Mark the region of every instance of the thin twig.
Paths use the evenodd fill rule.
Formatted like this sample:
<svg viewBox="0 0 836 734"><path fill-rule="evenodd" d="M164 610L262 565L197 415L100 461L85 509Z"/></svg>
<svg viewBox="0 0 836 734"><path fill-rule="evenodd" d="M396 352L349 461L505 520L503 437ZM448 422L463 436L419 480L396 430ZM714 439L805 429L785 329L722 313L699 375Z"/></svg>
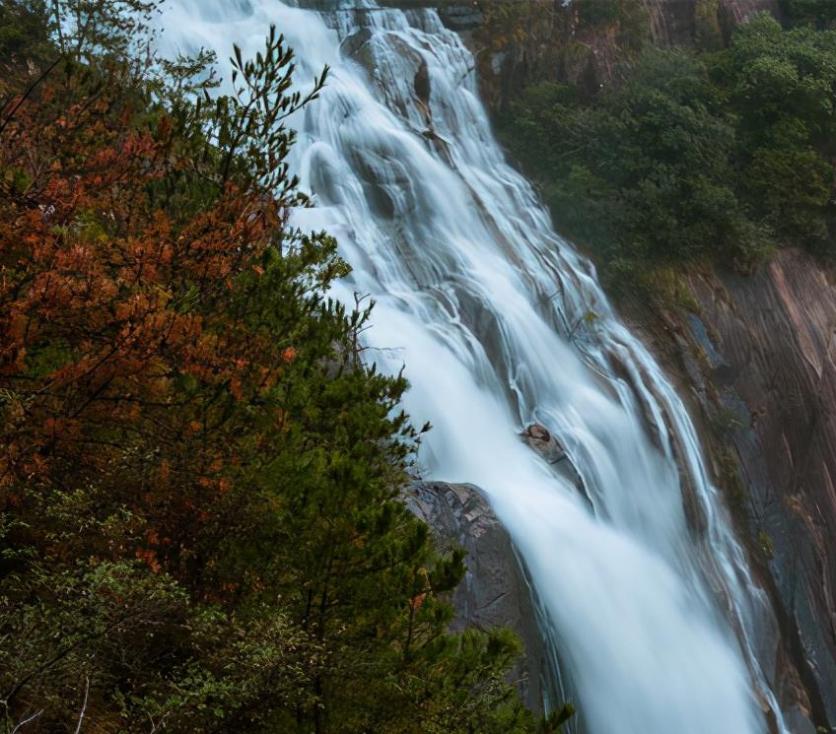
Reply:
<svg viewBox="0 0 836 734"><path fill-rule="evenodd" d="M61 60L60 55L29 87L21 97L0 126L0 132L1 134L10 121L11 121L18 110L31 94L34 90L49 74L58 64Z"/></svg>
<svg viewBox="0 0 836 734"><path fill-rule="evenodd" d="M82 707L75 732L75 734L80 734L82 723L86 710L88 701L89 689L90 681L89 676L86 676L86 681L84 699Z"/></svg>
<svg viewBox="0 0 836 734"><path fill-rule="evenodd" d="M16 734L20 728L36 719L43 713L43 709L38 711L29 717L25 719L18 723L12 731L11 734Z"/></svg>

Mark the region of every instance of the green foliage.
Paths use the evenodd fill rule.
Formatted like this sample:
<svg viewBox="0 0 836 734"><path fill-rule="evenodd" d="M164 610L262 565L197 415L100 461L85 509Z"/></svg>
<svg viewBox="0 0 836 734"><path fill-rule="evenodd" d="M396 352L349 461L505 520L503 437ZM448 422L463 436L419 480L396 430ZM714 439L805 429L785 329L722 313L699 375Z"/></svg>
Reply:
<svg viewBox="0 0 836 734"><path fill-rule="evenodd" d="M723 36L720 24L720 0L698 0L694 9L694 40L697 47L702 50L711 51L720 49L723 45Z"/></svg>
<svg viewBox="0 0 836 734"><path fill-rule="evenodd" d="M46 0L7 0L0 5L0 59L12 61L17 64L23 61L43 61L50 49L48 29L44 22L46 15Z"/></svg>
<svg viewBox="0 0 836 734"><path fill-rule="evenodd" d="M796 24L813 24L820 28L833 27L836 22L836 5L830 0L781 0L781 8L790 21Z"/></svg>
<svg viewBox="0 0 836 734"><path fill-rule="evenodd" d="M757 246L752 225L745 219L740 201L730 184L732 177L730 159L736 139L731 119L717 110L703 68L682 51L645 51L628 82L586 106L569 90L548 86L527 91L506 122L505 138L526 165L531 166L545 183L544 191L558 227L573 239L591 245L607 266L609 275L626 276L641 262L667 263L717 253L731 258L748 258Z"/></svg>
<svg viewBox="0 0 836 734"><path fill-rule="evenodd" d="M521 648L507 631L448 633L453 612L446 598L464 574L462 553L438 554L427 531L397 500L420 436L399 406L407 381L379 374L359 359L358 336L368 325L370 308L347 309L327 298L328 285L349 272L329 235L296 231L287 224L288 209L308 203L284 162L296 139L285 117L318 96L324 74L305 96L291 93L293 56L273 29L255 61L234 56L236 90L228 97L194 94L215 85L203 75L210 56L143 65L134 54L154 3L75 0L39 7L44 28L52 25L59 75L21 82L16 103L4 112L0 150L2 287L0 421L5 446L0 458L0 731L71 730L205 732L524 734L538 729L505 676ZM5 33L6 52L26 58L43 39L23 25L21 34ZM74 284L46 296L29 288L38 278ZM66 205L50 197L61 196L69 175L81 193ZM543 731L555 731L572 711L561 710ZM8 315L26 310L27 328L18 330ZM62 31L49 13L70 12ZM79 111L70 122L55 122L72 105Z"/></svg>
<svg viewBox="0 0 836 734"><path fill-rule="evenodd" d="M577 0L575 6L578 17L579 23L586 26L594 26L611 24L619 19L621 8L621 0Z"/></svg>
<svg viewBox="0 0 836 734"><path fill-rule="evenodd" d="M777 244L801 244L822 252L834 248L833 205L836 86L836 35L806 27L787 31L763 13L738 30L729 49L703 56L684 50L645 49L636 63L626 67L624 80L590 99L574 87L547 83L527 88L499 122L501 136L512 152L539 181L558 228L569 237L590 247L613 284L637 286L647 270L710 257L745 271L765 256ZM701 5L706 22L716 15L707 1ZM704 47L716 47L718 39L704 41Z"/></svg>
<svg viewBox="0 0 836 734"><path fill-rule="evenodd" d="M740 182L752 209L782 241L802 244L821 252L834 251L834 231L828 231L828 220L833 218L834 156L836 135L836 31L819 31L806 27L784 31L769 15L761 14L739 30L726 56L718 61L715 74L738 118Z"/></svg>

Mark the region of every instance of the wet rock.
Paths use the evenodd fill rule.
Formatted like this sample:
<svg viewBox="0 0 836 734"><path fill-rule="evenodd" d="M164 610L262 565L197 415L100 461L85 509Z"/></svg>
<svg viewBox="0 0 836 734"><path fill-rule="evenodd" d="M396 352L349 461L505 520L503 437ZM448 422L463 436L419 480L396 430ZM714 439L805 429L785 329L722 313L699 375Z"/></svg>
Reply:
<svg viewBox="0 0 836 734"><path fill-rule="evenodd" d="M428 66L425 60L421 59L419 67L414 78L414 88L416 96L424 105L425 107L429 107L431 90Z"/></svg>
<svg viewBox="0 0 836 734"><path fill-rule="evenodd" d="M780 18L781 14L781 5L780 0L721 0L718 9L719 15L727 17L734 25L746 22L755 14L761 12L768 12L775 16Z"/></svg>
<svg viewBox="0 0 836 734"><path fill-rule="evenodd" d="M363 47L372 37L372 32L367 28L362 28L344 39L340 45L340 53L345 57L352 58L356 58Z"/></svg>
<svg viewBox="0 0 836 734"><path fill-rule="evenodd" d="M540 424L530 424L522 435L526 443L546 460L550 464L554 465L562 461L568 460L568 456L565 450L551 434L548 429Z"/></svg>
<svg viewBox="0 0 836 734"><path fill-rule="evenodd" d="M704 431L717 472L729 489L732 508L740 515L753 557L759 559L758 578L767 591L780 628L778 665L772 682L785 711L792 712L794 733L836 727L836 273L803 252L788 249L779 252L770 262L748 277L708 270L686 275L700 312L687 317L668 315L675 322L666 337L662 331L655 335L658 357L675 354L705 420ZM677 330L688 338L674 341L670 333Z"/></svg>
<svg viewBox="0 0 836 734"><path fill-rule="evenodd" d="M711 284L694 284L718 351L728 368L711 375L724 403L737 402L745 413L745 419L737 421L730 433L751 501L750 523L771 545L769 569L775 582L784 621L799 658L818 713L830 726L836 725L836 489L836 329L836 291L833 274L822 269L808 254L783 250L767 266L748 278L728 275Z"/></svg>
<svg viewBox="0 0 836 734"><path fill-rule="evenodd" d="M452 603L457 613L451 628L457 632L472 626L481 629L504 627L512 629L523 641L524 655L510 676L516 682L524 702L529 709L541 714L543 707L544 683L552 678L547 673L547 653L537 621L537 616L527 581L516 555L509 535L496 516L481 491L473 485L438 482L415 482L406 489L403 496L407 507L418 517L427 523L441 548L457 546L466 550L467 573L453 594Z"/></svg>
<svg viewBox="0 0 836 734"><path fill-rule="evenodd" d="M643 0L653 40L657 44L671 46L689 45L700 38L701 26L712 25L728 34L738 25L746 21L758 12L768 12L780 16L780 0L718 0L713 4L713 8L708 8L708 3L703 3L699 0ZM712 14L707 16L706 9Z"/></svg>
<svg viewBox="0 0 836 734"><path fill-rule="evenodd" d="M816 734L816 728L810 720L809 713L797 707L794 707L786 713L785 722L789 730L792 734Z"/></svg>
<svg viewBox="0 0 836 734"><path fill-rule="evenodd" d="M469 31L478 28L484 21L484 16L477 3L471 2L472 3L459 5L447 5L438 9L439 15L444 25L452 30L459 31Z"/></svg>
<svg viewBox="0 0 836 734"><path fill-rule="evenodd" d="M536 423L528 426L521 436L528 446L541 456L547 463L551 465L555 473L568 480L591 507L592 502L583 479L566 450L545 426Z"/></svg>

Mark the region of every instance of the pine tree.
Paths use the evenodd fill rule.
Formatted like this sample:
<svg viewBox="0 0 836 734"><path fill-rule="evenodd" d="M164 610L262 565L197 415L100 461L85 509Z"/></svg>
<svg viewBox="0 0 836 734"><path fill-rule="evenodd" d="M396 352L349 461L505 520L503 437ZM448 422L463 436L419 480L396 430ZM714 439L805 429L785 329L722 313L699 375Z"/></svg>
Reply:
<svg viewBox="0 0 836 734"><path fill-rule="evenodd" d="M40 13L71 12L67 25L52 15L52 43L43 54L43 35L21 31L4 63L18 67L23 59L45 58L37 72L21 71L0 116L0 498L0 702L4 730L52 731L72 727L108 731L235 732L530 732L536 724L503 677L520 647L507 631L448 633L451 611L444 598L463 575L462 554L438 555L424 527L396 500L420 434L398 407L407 381L379 374L358 358L358 335L368 324L369 308L348 310L328 297L329 284L349 271L327 233L301 233L287 223L290 210L308 204L286 164L296 136L285 124L290 112L314 101L326 80L325 71L305 96L290 92L294 57L274 28L254 61L234 50L235 92L214 97L208 55L168 63L136 53L138 26L114 3L78 0L40 7ZM150 14L154 3L136 2L128 7ZM13 3L10 17L32 19Z"/></svg>

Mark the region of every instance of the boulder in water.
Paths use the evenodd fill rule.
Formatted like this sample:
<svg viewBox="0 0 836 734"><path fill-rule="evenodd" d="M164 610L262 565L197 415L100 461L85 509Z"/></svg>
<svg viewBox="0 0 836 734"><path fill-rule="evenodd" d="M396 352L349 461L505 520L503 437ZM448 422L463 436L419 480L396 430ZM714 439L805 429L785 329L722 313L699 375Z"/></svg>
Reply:
<svg viewBox="0 0 836 734"><path fill-rule="evenodd" d="M524 441L537 453L552 466L557 473L570 481L584 498L592 506L591 499L587 491L584 481L566 450L547 428L541 424L535 423L528 426L521 435Z"/></svg>
<svg viewBox="0 0 836 734"><path fill-rule="evenodd" d="M367 28L362 28L346 37L342 42L340 46L340 52L345 57L356 59L359 51L365 46L372 36L372 32Z"/></svg>
<svg viewBox="0 0 836 734"><path fill-rule="evenodd" d="M424 106L428 108L430 99L431 89L431 85L428 66L425 60L421 58L418 69L415 74L413 84L416 96L422 102Z"/></svg>
<svg viewBox="0 0 836 734"><path fill-rule="evenodd" d="M554 438L546 427L537 423L528 426L522 434L523 438L528 445L545 459L550 464L556 464L568 459L568 455L560 443Z"/></svg>

